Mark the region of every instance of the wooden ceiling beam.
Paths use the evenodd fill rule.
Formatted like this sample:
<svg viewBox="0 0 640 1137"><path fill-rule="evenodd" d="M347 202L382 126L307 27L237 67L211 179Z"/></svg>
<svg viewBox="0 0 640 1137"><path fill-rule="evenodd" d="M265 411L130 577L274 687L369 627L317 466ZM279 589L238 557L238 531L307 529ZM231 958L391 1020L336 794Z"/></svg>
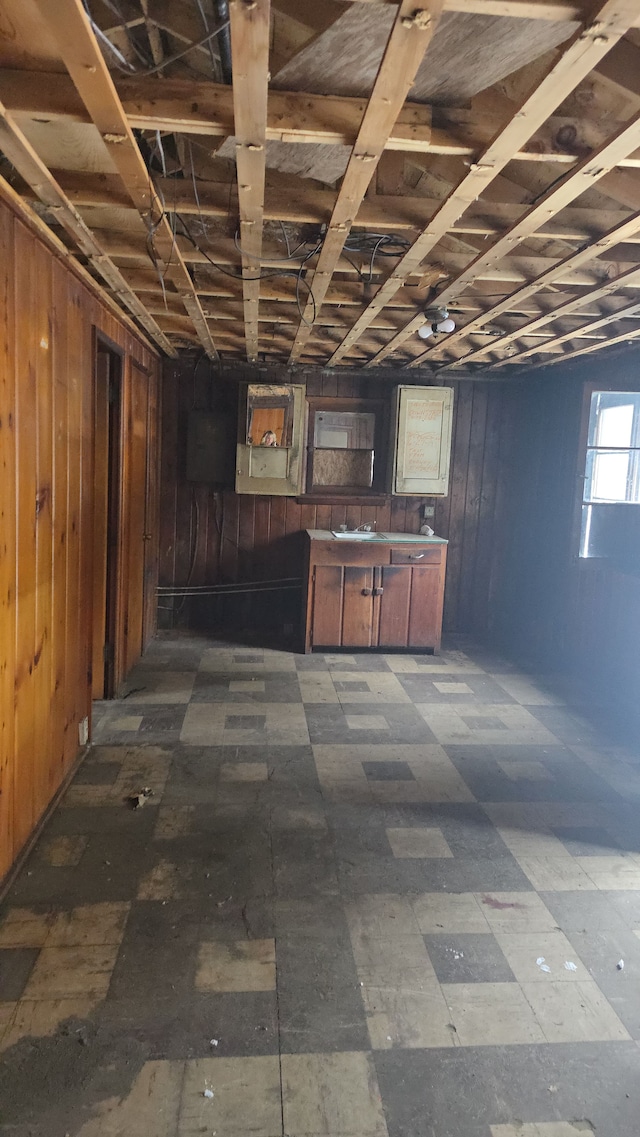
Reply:
<svg viewBox="0 0 640 1137"><path fill-rule="evenodd" d="M47 0L36 0L42 18L55 37L64 63L91 118L98 130L132 200L146 224L155 226L154 246L157 251L158 266L161 270L173 262L179 278L178 287L186 310L193 323L203 348L210 358L217 359L217 353L186 265L176 245L172 231L150 179L149 175L81 0L57 0L53 8Z"/></svg>
<svg viewBox="0 0 640 1137"><path fill-rule="evenodd" d="M401 0L357 136L327 228L316 267L313 272L311 288L289 358L290 365L298 361L311 334L314 323L342 254L343 248L391 132L408 94L426 50L434 35L442 8L442 0L422 0L426 7L417 11L414 0Z"/></svg>
<svg viewBox="0 0 640 1137"><path fill-rule="evenodd" d="M205 80L147 77L118 78L116 88L130 126L136 129L156 129L218 137L234 135L233 91L230 87ZM266 134L268 140L300 143L353 145L367 104L367 99L339 96L327 96L273 90L269 92ZM0 71L0 85L6 105L11 110L31 115L69 118L79 122L90 121L84 105L65 75L38 72L35 84L33 72L4 69ZM403 150L428 150L431 139L431 107L413 103L404 108L388 139L387 148ZM441 133L441 146L455 146L455 142ZM469 153L467 142L458 145L457 153Z"/></svg>
<svg viewBox="0 0 640 1137"><path fill-rule="evenodd" d="M258 353L258 309L259 305L266 161L266 141L269 64L270 0L231 0L230 10L233 86L234 131L236 142L236 165L242 265L246 350L248 362L256 362Z"/></svg>
<svg viewBox="0 0 640 1137"><path fill-rule="evenodd" d="M175 350L147 309L125 279L35 151L11 115L0 101L0 148L19 173L32 188L39 201L46 205L55 220L71 238L81 253L86 256L91 267L140 324L157 345L169 356L175 357Z"/></svg>
<svg viewBox="0 0 640 1137"><path fill-rule="evenodd" d="M374 314L381 308L409 273L414 272L442 237L475 199L483 193L525 143L634 23L638 16L638 7L634 0L605 0L594 6L590 4L588 24L584 22L548 65L546 72L534 88L515 109L514 113L459 184L449 194L429 224L395 268L372 302L358 320L330 360L335 365L345 356L366 328Z"/></svg>
<svg viewBox="0 0 640 1137"><path fill-rule="evenodd" d="M568 332L553 335L551 339L497 361L493 365L493 369L498 369L508 364L517 364L526 358L551 352L563 344L581 338L587 338L596 331L620 320L635 317L640 319L640 303L635 303L611 310L594 320L590 320ZM640 270L638 276L638 283L640 287ZM498 340L497 347L501 346Z"/></svg>
<svg viewBox="0 0 640 1137"><path fill-rule="evenodd" d="M336 191L319 189L302 179L293 179L288 190L267 185L265 191L264 219L301 224L321 224L329 222L336 198ZM354 226L392 233L423 228L439 207L438 199L425 197L373 195L364 199L354 222ZM227 217L237 212L237 191L227 183L197 180L198 201L195 200L192 183L187 179L157 178L155 183L168 211L206 217ZM621 210L596 210L580 207L564 209L548 223L541 225L532 236L542 239L584 243L624 220L629 214ZM69 198L79 207L97 205L127 207L131 201L117 175L89 174L53 169L52 173ZM500 234L519 220L527 210L527 206L481 200L471 205L454 226L450 234L486 236Z"/></svg>
<svg viewBox="0 0 640 1137"><path fill-rule="evenodd" d="M584 16L585 4L577 0L505 0L445 0L445 11L469 13L492 16L515 17L529 19L540 19L556 21L568 21L577 20ZM394 0L360 0L364 3L383 4L394 2ZM351 2L351 0L341 0L341 2Z"/></svg>
<svg viewBox="0 0 640 1137"><path fill-rule="evenodd" d="M230 87L210 81L150 76L117 79L116 87L131 129L162 130L213 137L227 137L233 134L233 95ZM353 145L366 105L366 99L270 90L268 100L266 140L323 145ZM416 165L424 164L424 155L437 154L472 158L482 150L490 127L498 117L478 108L462 112L455 108L437 108L438 126L432 126L432 109L428 104L406 103L386 142L386 149L411 154ZM37 84L31 71L0 69L0 87L6 107L16 113L86 122L91 120L69 77L38 71ZM567 123L566 118L551 116L540 138L536 134L512 156L512 160L538 163L575 164L579 156L554 145L554 137ZM630 155L620 164L637 169L640 155Z"/></svg>
<svg viewBox="0 0 640 1137"><path fill-rule="evenodd" d="M628 235L640 233L640 212L600 237L597 241L558 262L554 267L541 274L537 278L497 304L491 306L482 314L465 325L466 334L470 335L512 308L514 304L527 300L547 287L557 284L569 274L628 239ZM613 295L621 289L635 284L633 266L613 279L609 278L583 296L587 304L607 295ZM565 306L557 306L550 312L539 316L524 327L538 328L553 319L553 312L562 311L565 315L580 308L580 298L575 299ZM457 360L446 363L443 370L485 355L491 349L488 344L476 349ZM501 348L519 338L523 327L501 338ZM446 348L446 342L441 347Z"/></svg>
<svg viewBox="0 0 640 1137"><path fill-rule="evenodd" d="M635 149L640 142L640 113L633 120L622 128L597 151L591 154L557 184L552 186L522 217L485 252L476 257L462 273L439 293L436 299L438 304L454 304L468 285L480 278L486 269L496 265L513 251L516 246L533 235L540 227L582 194L592 187L611 169L615 166L620 155ZM415 332L422 322L420 316L407 324L393 343L388 345L375 359L381 359L396 349L407 337ZM447 342L452 345L467 334L464 327L451 334ZM428 349L417 357L421 360L429 353Z"/></svg>
<svg viewBox="0 0 640 1137"><path fill-rule="evenodd" d="M560 362L570 362L576 358L618 345L627 344L640 338L640 328L634 328L610 337L605 338L585 347L578 347L567 352L563 352L551 359L523 370L534 370L540 366L548 367Z"/></svg>

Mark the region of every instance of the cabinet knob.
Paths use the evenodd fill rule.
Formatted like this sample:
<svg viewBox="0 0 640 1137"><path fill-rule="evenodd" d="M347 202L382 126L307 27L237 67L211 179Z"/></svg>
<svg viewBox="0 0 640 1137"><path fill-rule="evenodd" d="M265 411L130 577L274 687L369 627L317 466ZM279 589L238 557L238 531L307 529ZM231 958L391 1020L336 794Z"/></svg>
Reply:
<svg viewBox="0 0 640 1137"><path fill-rule="evenodd" d="M373 590L373 594L376 596L380 596L383 594L384 588L382 587L377 587Z"/></svg>
<svg viewBox="0 0 640 1137"><path fill-rule="evenodd" d="M362 591L362 595L365 596L371 596L372 594L372 589L368 588L363 588Z"/></svg>

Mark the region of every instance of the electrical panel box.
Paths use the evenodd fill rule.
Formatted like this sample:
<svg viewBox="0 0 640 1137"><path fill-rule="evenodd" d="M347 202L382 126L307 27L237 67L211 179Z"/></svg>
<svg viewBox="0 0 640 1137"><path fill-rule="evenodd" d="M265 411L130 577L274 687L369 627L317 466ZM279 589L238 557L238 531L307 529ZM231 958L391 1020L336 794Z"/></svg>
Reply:
<svg viewBox="0 0 640 1137"><path fill-rule="evenodd" d="M448 492L452 430L453 388L432 386L431 387L407 386L398 386L395 391L392 477L391 493L397 495L432 496L446 496Z"/></svg>
<svg viewBox="0 0 640 1137"><path fill-rule="evenodd" d="M189 414L187 433L186 464L186 477L188 481L211 484L223 487L234 487L236 416L226 412L214 412L193 409Z"/></svg>

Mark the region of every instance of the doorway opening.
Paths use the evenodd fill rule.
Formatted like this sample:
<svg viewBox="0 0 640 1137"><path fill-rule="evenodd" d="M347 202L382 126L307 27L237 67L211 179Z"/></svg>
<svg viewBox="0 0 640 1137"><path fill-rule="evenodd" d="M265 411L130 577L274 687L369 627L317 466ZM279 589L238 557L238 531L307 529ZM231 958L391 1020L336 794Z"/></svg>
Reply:
<svg viewBox="0 0 640 1137"><path fill-rule="evenodd" d="M96 336L94 378L94 436L93 597L92 700L113 698L115 694L115 649L117 629L118 561L122 356Z"/></svg>

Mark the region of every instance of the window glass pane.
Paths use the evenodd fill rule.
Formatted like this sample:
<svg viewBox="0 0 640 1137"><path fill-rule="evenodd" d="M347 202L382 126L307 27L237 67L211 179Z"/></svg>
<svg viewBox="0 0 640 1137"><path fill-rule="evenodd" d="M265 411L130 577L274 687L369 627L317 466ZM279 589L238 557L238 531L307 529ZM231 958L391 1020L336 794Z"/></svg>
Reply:
<svg viewBox="0 0 640 1137"><path fill-rule="evenodd" d="M366 449L371 451L374 447L375 425L375 414L363 412L318 411L315 416L314 433L314 447L319 448Z"/></svg>
<svg viewBox="0 0 640 1137"><path fill-rule="evenodd" d="M602 447L628 447L640 445L640 392L594 392L591 397L590 415L588 437L588 445Z"/></svg>
<svg viewBox="0 0 640 1137"><path fill-rule="evenodd" d="M590 450L587 455L586 475L584 486L584 501L610 503L640 503L640 455L638 451L620 451Z"/></svg>

